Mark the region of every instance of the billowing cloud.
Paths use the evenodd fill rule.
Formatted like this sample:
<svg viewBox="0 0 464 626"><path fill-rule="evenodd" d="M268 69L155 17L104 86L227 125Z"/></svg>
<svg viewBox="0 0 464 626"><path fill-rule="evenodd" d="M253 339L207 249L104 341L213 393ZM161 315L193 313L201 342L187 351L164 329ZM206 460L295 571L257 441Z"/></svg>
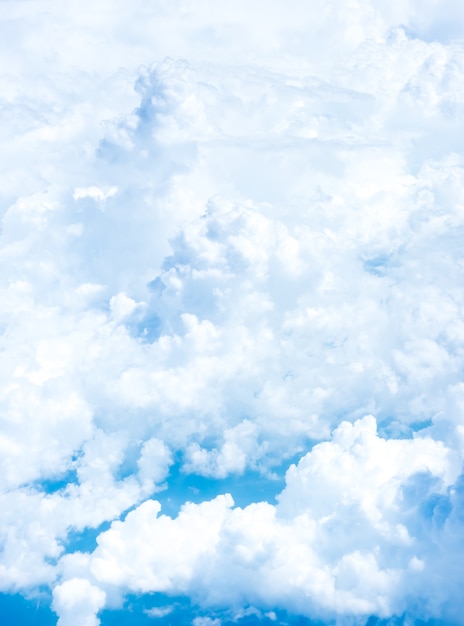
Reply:
<svg viewBox="0 0 464 626"><path fill-rule="evenodd" d="M454 484L460 472L460 464L454 452L429 437L385 440L377 435L375 418L368 416L352 424L344 421L335 431L331 440L317 445L286 473L286 485L275 506L259 501L242 508L234 507L231 495L225 495L200 504L186 504L175 519L161 514L158 502L149 499L99 536L97 549L84 560L89 577L105 589L115 587L138 593L151 592L188 593L205 605L215 608L226 606L238 610L244 603L269 608L276 606L306 615L330 618L336 615L368 616L372 614L387 617L408 612L410 596L420 597L424 605L414 617L437 616L454 612L461 600L447 579L446 567L439 556L454 543L454 519L459 510ZM67 576L82 567L82 559L71 555L65 559Z"/></svg>
<svg viewBox="0 0 464 626"><path fill-rule="evenodd" d="M186 597L204 612L190 616L195 626L210 626L249 615L275 622L281 613L340 623L384 619L460 621L462 576L457 561L462 552L461 475L464 449L463 398L464 334L462 280L464 162L460 143L464 97L461 8L445 0L391 2L263 2L137 2L61 3L49 0L32 3L5 0L2 22L1 116L0 355L0 591L33 594L48 588L60 626L97 625L102 609L120 606L127 593ZM242 506L234 504L240 478L249 476L280 493L275 501L250 488ZM162 620L176 611L169 605L144 607L145 618ZM165 515L161 502L180 502L180 511ZM213 485L214 498L199 486Z"/></svg>
<svg viewBox="0 0 464 626"><path fill-rule="evenodd" d="M104 592L89 583L88 580L76 578L67 581L58 586L54 590L54 608L60 615L58 622L58 626L64 626L76 624L78 622L84 626L98 626L99 620L95 617L95 613L104 606L105 598Z"/></svg>

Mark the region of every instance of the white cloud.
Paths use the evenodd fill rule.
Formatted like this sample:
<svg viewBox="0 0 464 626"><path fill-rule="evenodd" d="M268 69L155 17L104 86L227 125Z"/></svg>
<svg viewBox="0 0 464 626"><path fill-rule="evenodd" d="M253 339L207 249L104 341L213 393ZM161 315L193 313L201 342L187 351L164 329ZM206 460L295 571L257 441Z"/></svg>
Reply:
<svg viewBox="0 0 464 626"><path fill-rule="evenodd" d="M265 607L277 606L312 616L330 617L336 614L393 616L408 610L408 598L411 593L419 594L431 613L439 616L447 609L439 604L458 600L446 582L446 565L436 558L454 538L450 526L455 504L449 508L448 521L441 519L439 535L427 527L430 521L426 508L437 498L448 499L449 487L454 484L461 468L453 452L429 438L387 440L377 436L375 418L368 416L352 424L344 422L334 432L331 441L319 444L287 472L285 487L276 506L263 502L235 509L230 496L220 496L209 502L185 505L175 519L160 514L160 505L154 501L147 501L129 514L124 522L113 522L111 529L101 534L88 565L91 576L104 588L115 586L135 593L166 591L193 595L206 606L238 606L250 604ZM441 568L442 582L437 586L437 567Z"/></svg>
<svg viewBox="0 0 464 626"><path fill-rule="evenodd" d="M173 464L171 452L163 442L156 438L152 438L144 442L140 456L137 463L139 468L138 476L143 485L148 484L147 492L154 491L155 485L160 483L169 475L169 467Z"/></svg>
<svg viewBox="0 0 464 626"><path fill-rule="evenodd" d="M189 594L204 605L234 605L237 616L246 600L269 614L281 607L309 615L388 615L417 608L417 619L458 615L461 575L453 563L460 552L460 467L463 457L462 201L464 168L460 142L463 95L462 9L446 0L365 3L245 1L100 2L91 9L81 2L4 2L0 28L1 141L0 336L0 590L23 590L55 584L54 604L62 624L97 624L97 613L115 592L160 590ZM228 496L185 507L174 520L162 515L152 498L161 488L174 489L170 467L217 481L253 470L266 477L296 458L277 506L261 501L239 510ZM93 554L67 554L69 532L95 528L113 521Z"/></svg>
<svg viewBox="0 0 464 626"><path fill-rule="evenodd" d="M116 186L114 186L104 189L99 188L95 186L93 186L86 188L77 188L74 190L73 197L76 200L87 198L91 198L100 203L112 197L116 194L118 190Z"/></svg>
<svg viewBox="0 0 464 626"><path fill-rule="evenodd" d="M200 447L198 443L191 443L186 450L186 457L185 470L205 476L211 476L217 478L223 478L232 473L240 474L244 472L250 457L258 456L261 452L256 440L258 430L256 426L247 419L234 427L224 431L224 441L219 450L208 451Z"/></svg>
<svg viewBox="0 0 464 626"><path fill-rule="evenodd" d="M193 626L220 626L221 624L221 620L217 618L216 619L212 619L208 617L198 617L193 620Z"/></svg>
<svg viewBox="0 0 464 626"><path fill-rule="evenodd" d="M174 607L173 606L170 606L166 607L154 607L150 609L147 609L143 612L147 615L152 618L162 618L168 615L173 611Z"/></svg>
<svg viewBox="0 0 464 626"><path fill-rule="evenodd" d="M90 584L87 580L75 578L62 583L54 589L54 608L59 614L58 626L98 626L100 622L95 615L104 605L105 601L105 593L100 589Z"/></svg>

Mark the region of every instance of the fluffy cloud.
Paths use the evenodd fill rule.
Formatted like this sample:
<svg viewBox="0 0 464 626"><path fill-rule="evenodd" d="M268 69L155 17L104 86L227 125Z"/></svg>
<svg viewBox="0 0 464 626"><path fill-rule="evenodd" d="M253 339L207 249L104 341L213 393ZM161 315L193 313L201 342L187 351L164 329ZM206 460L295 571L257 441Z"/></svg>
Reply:
<svg viewBox="0 0 464 626"><path fill-rule="evenodd" d="M75 1L5 2L2 23L1 177L0 376L0 590L30 591L43 585L54 587L54 607L62 624L97 624L97 612L128 591L182 593L204 606L232 607L237 617L249 602L259 611L287 610L323 619L411 614L412 619L457 618L461 578L455 555L460 553L463 439L462 202L464 167L460 144L463 95L462 9L444 0L339 4L334 2L234 2L101 2L90 10ZM250 506L235 507L230 496L184 506L174 519L161 515L156 493L164 488L175 497L175 472L219 482L254 471L270 482L287 469L286 484L276 505L249 494ZM99 547L73 554L72 537L93 528ZM197 623L217 623L203 615Z"/></svg>
<svg viewBox="0 0 464 626"><path fill-rule="evenodd" d="M99 621L94 614L105 605L105 594L101 590L90 584L87 580L75 578L65 582L54 589L54 608L60 615L58 622L58 626L71 626L74 624L79 623L85 626L98 626Z"/></svg>
<svg viewBox="0 0 464 626"><path fill-rule="evenodd" d="M270 609L275 606L308 615L330 619L334 614L360 616L375 614L385 617L411 612L413 617L453 615L460 601L456 591L461 578L455 572L450 585L443 558L455 540L455 521L459 511L460 464L455 453L429 437L385 440L377 435L375 418L369 416L353 423L343 422L334 432L331 440L317 445L286 473L286 484L275 507L263 501L236 509L229 494L201 504L186 504L175 519L160 514L160 505L150 499L98 537L98 548L85 559L88 576L104 589L121 588L135 592L188 593L206 606L239 608L248 604ZM65 558L67 575L83 565L76 555ZM422 609L408 607L410 595L421 596Z"/></svg>

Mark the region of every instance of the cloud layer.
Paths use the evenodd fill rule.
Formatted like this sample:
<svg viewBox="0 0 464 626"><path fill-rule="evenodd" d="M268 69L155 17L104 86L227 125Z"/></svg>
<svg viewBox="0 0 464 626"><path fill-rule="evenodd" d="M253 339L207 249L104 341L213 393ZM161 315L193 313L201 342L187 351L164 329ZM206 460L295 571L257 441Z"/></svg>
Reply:
<svg viewBox="0 0 464 626"><path fill-rule="evenodd" d="M0 355L0 591L30 594L48 588L60 626L97 625L102 608L120 606L126 593L183 595L202 608L211 625L225 609L234 620L251 606L262 616L281 610L330 623L366 623L371 615L384 619L460 621L461 603L463 408L464 323L462 313L464 159L461 148L464 54L460 37L464 13L449 1L352 3L349 8L333 2L238 2L226 6L211 2L100 2L88 10L80 3L6 1L2 23L2 132ZM175 474L209 479L223 495L186 502L172 519L162 513L160 497L179 499ZM284 487L274 503L249 490L247 506L234 505L234 478L252 473ZM75 547L75 536L96 536L96 545Z"/></svg>

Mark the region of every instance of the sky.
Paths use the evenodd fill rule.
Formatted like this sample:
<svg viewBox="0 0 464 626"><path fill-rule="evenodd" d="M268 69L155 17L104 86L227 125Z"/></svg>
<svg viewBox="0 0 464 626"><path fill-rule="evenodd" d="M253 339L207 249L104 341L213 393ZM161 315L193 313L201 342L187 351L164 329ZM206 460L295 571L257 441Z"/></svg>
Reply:
<svg viewBox="0 0 464 626"><path fill-rule="evenodd" d="M464 4L450 0L92 0L0 0L0 613L2 623L29 626L458 626L464 611L464 149Z"/></svg>

